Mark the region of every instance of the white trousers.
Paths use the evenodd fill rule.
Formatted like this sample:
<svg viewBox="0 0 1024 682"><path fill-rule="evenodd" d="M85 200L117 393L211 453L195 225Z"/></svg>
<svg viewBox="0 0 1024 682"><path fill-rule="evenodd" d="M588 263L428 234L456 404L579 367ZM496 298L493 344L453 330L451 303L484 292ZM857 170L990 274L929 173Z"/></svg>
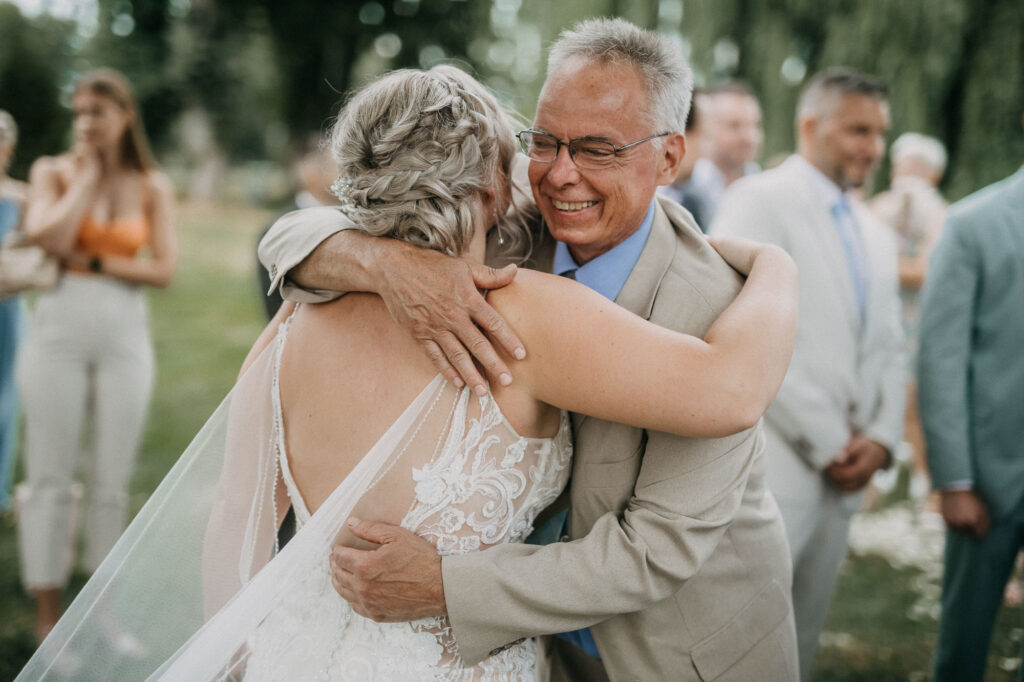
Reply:
<svg viewBox="0 0 1024 682"><path fill-rule="evenodd" d="M809 467L785 442L766 419L765 425L766 441L766 481L778 504L785 526L793 561L793 604L797 635L801 681L811 680L820 636L826 621L840 567L847 553L850 522L853 514L862 507L864 492L845 494L828 483L823 473Z"/></svg>
<svg viewBox="0 0 1024 682"><path fill-rule="evenodd" d="M143 430L153 383L154 366L146 303L142 289L109 278L68 273L56 290L39 295L17 363L17 376L25 417L25 450L26 480L16 493L19 512L19 546L23 584L28 589L65 587L72 567L79 492L83 487L75 484L76 472L85 480L83 524L86 543L84 568L93 572L125 529L128 504L128 485Z"/></svg>

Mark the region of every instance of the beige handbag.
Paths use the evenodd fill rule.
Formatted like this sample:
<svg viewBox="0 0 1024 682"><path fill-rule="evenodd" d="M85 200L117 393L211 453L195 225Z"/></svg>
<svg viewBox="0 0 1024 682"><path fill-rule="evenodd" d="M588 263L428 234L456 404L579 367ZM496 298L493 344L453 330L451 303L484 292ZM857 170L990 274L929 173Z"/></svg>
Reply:
<svg viewBox="0 0 1024 682"><path fill-rule="evenodd" d="M30 290L40 290L53 288L57 285L61 271L59 260L40 247L28 242L20 230L14 230L0 247L0 298Z"/></svg>

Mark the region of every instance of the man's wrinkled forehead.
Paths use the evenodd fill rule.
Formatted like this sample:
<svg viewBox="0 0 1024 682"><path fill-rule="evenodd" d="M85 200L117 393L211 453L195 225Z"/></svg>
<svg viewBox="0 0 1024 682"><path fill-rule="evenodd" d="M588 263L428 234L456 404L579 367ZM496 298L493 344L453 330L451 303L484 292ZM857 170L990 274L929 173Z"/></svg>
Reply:
<svg viewBox="0 0 1024 682"><path fill-rule="evenodd" d="M553 127L567 123L570 118L575 122L585 118L590 114L596 119L603 99L614 100L621 96L624 81L634 74L642 79L641 71L630 63L612 59L596 59L584 56L574 56L566 59L549 74L542 87L534 120L535 127L546 125ZM646 101L632 101L631 106L637 117L644 117L649 107ZM613 122L601 119L599 127L606 128ZM597 93L593 85L595 77L598 81ZM592 134L588 131L580 134Z"/></svg>

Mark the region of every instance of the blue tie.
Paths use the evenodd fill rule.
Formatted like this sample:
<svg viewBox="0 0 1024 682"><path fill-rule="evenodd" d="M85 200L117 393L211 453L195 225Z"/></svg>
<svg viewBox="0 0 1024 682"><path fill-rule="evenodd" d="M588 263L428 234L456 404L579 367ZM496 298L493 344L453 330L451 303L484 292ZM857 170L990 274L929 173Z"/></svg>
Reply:
<svg viewBox="0 0 1024 682"><path fill-rule="evenodd" d="M860 323L864 325L866 310L866 293L867 285L863 252L863 246L856 221L852 213L849 201L845 195L833 205L831 211L836 223L844 249L855 295Z"/></svg>

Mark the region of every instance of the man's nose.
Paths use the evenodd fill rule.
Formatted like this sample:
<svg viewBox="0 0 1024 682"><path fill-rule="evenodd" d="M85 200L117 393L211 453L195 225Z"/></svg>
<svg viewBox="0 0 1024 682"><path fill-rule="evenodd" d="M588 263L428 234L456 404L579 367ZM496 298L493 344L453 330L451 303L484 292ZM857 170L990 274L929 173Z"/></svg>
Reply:
<svg viewBox="0 0 1024 682"><path fill-rule="evenodd" d="M547 174L550 181L558 185L571 184L579 180L579 170L571 156L568 146L561 145L559 148Z"/></svg>

